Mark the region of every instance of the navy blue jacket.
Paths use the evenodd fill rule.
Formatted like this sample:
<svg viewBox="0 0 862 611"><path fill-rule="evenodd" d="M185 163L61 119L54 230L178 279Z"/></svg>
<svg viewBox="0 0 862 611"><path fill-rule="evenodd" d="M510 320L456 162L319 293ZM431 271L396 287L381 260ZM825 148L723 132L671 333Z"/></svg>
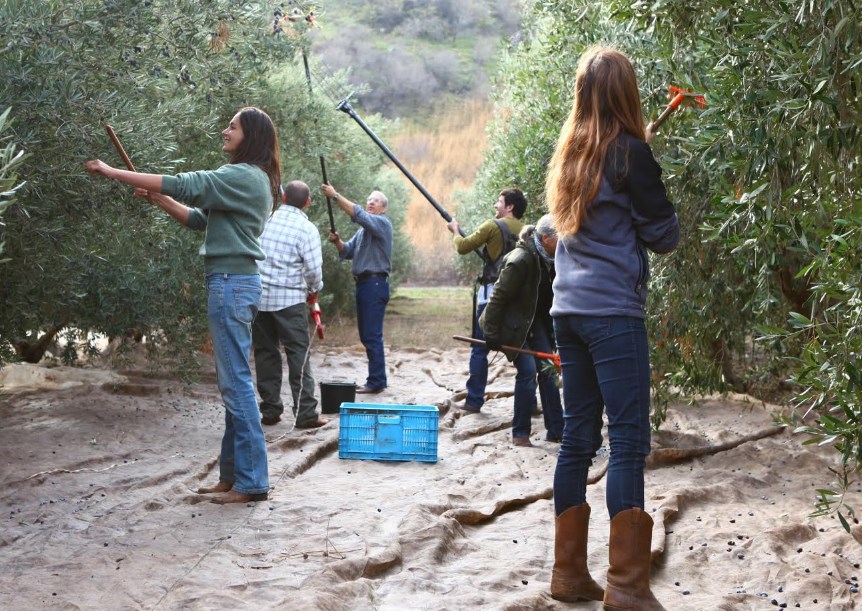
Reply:
<svg viewBox="0 0 862 611"><path fill-rule="evenodd" d="M551 315L628 316L642 318L649 276L648 249L657 253L668 253L677 246L679 239L679 222L661 179L661 170L648 144L624 132L608 149L601 185L577 234L559 240L555 256L556 277L553 285L554 297Z"/></svg>

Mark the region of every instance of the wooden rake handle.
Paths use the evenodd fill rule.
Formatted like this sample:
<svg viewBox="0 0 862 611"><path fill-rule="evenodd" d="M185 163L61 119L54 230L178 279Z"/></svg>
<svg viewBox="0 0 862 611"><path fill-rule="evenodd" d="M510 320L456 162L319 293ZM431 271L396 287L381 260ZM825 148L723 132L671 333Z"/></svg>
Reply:
<svg viewBox="0 0 862 611"><path fill-rule="evenodd" d="M551 353L539 352L527 349L506 345L501 345L501 349L513 352L532 356L538 358L551 360L559 373L561 370L561 364L559 355L555 353ZM487 346L486 342L475 338L458 335L453 335L452 338L456 340L482 346Z"/></svg>
<svg viewBox="0 0 862 611"><path fill-rule="evenodd" d="M107 122L104 126L110 138L126 166L129 171L136 172L135 168L120 142L113 129Z"/></svg>

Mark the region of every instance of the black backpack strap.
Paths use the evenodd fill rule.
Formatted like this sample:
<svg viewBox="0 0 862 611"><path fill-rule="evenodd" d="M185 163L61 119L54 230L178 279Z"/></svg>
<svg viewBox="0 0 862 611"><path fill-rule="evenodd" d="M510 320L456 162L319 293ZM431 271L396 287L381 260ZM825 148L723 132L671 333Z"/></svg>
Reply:
<svg viewBox="0 0 862 611"><path fill-rule="evenodd" d="M502 248L500 256L501 257L505 256L514 246L516 241L507 224L502 220L498 219L494 219L501 233L502 241Z"/></svg>

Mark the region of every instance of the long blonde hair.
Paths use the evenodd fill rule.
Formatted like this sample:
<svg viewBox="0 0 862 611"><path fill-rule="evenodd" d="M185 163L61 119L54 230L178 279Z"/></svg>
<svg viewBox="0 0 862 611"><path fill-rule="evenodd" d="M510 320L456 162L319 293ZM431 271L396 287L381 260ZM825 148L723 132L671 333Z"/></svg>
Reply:
<svg viewBox="0 0 862 611"><path fill-rule="evenodd" d="M572 108L559 136L546 178L546 200L560 238L575 235L584 221L589 206L599 190L608 148L623 130L641 140L645 139L641 102L634 70L628 58L623 53L607 47L597 46L585 51L578 63Z"/></svg>

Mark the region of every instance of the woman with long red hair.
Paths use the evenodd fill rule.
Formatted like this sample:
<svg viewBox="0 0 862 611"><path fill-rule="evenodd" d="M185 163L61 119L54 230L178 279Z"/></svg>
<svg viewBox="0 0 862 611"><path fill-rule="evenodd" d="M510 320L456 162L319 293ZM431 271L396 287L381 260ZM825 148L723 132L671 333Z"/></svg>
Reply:
<svg viewBox="0 0 862 611"><path fill-rule="evenodd" d="M588 49L579 60L572 109L562 129L546 178L547 200L559 237L555 258L554 300L551 311L562 370L564 405L564 432L554 478L554 496L556 520L555 557L550 595L562 601L603 600L605 610L655 611L664 609L649 589L652 519L644 510L644 461L650 450L650 387L649 354L644 314L649 274L647 250L663 254L675 249L679 239L679 222L661 179L661 170L648 145L653 136L650 126L645 129L635 71L625 55L606 46ZM602 444L603 412L607 414L610 452L605 501L611 519L607 584L604 590L589 575L586 550L590 508L586 501L587 471Z"/></svg>

